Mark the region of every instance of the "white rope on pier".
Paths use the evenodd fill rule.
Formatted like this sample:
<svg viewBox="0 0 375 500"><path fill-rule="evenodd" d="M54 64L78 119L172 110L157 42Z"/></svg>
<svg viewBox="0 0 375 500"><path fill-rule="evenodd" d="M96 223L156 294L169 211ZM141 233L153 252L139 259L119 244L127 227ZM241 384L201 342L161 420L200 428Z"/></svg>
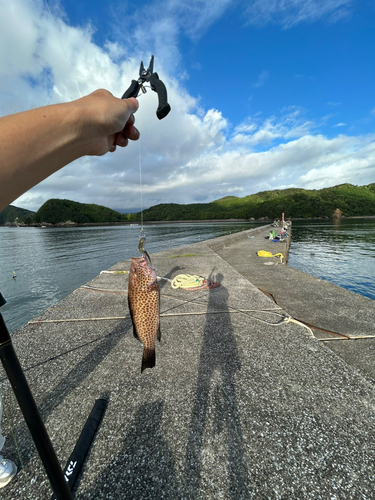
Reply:
<svg viewBox="0 0 375 500"><path fill-rule="evenodd" d="M37 320L32 320L27 323L29 325L35 324L50 323L76 322L93 321L100 321L117 320L130 319L130 316L116 316L112 317L100 317L78 318L55 319ZM269 313L274 311L264 310L218 310L216 311L188 312L174 313L161 313L160 317L191 316L199 315L216 314L241 313L245 314L249 312L264 313ZM278 325L281 323L268 323L271 325ZM264 322L264 321L257 318L253 318L259 321Z"/></svg>

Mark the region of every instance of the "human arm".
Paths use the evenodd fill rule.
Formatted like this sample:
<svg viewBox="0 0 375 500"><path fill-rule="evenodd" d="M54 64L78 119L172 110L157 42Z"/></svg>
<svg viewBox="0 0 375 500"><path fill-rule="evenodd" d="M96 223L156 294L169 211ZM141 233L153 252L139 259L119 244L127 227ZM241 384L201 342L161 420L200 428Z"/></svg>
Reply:
<svg viewBox="0 0 375 500"><path fill-rule="evenodd" d="M138 108L138 101L133 98L124 100L116 98L106 90L99 90L80 99L67 103L51 105L7 116L0 118L0 210L5 208L22 194L64 166L76 159L86 155L103 155L109 151L114 152L117 146L125 147L129 140L138 140L139 132L134 126L134 114Z"/></svg>

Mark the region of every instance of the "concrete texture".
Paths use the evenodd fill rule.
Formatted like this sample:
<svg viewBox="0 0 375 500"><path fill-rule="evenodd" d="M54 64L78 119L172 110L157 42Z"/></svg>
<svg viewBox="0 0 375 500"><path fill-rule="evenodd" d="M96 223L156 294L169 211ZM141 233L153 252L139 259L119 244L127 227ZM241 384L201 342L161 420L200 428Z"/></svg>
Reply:
<svg viewBox="0 0 375 500"><path fill-rule="evenodd" d="M219 288L195 291L173 290L167 281L161 281L161 344L156 347L156 368L140 373L142 346L133 336L127 304L127 274L102 274L38 317L39 322L24 326L13 334L13 342L62 465L66 463L96 398L107 397L109 404L75 491L76 499L311 499L374 499L375 475L375 393L371 373L332 352L325 343L312 337L304 326L283 321L291 314L324 328L344 331L337 308L334 322L331 307L346 304L344 313L353 319L344 333L369 332L375 302L337 288L327 288L327 284L279 264L277 259L254 258L255 250L280 251L282 244L272 244L265 239L269 226L151 255L158 275L170 278L182 273L197 274L221 283ZM51 493L49 484L4 373L1 368L1 390L7 412L4 417L3 432L8 438L2 454L16 462L21 471L0 493L3 500L48 499ZM265 290L276 295L278 305L256 287L265 288L278 279L284 288ZM368 340L331 342L351 346L371 346ZM130 260L115 265L111 270L129 270ZM12 440L11 428L18 444L18 452ZM286 297L295 289L295 293L289 304Z"/></svg>
<svg viewBox="0 0 375 500"><path fill-rule="evenodd" d="M280 306L294 318L310 325L316 337L320 339L328 339L326 345L349 363L359 369L375 383L375 338L371 338L375 333L375 301L344 289L328 282L280 264L279 258L260 258L256 255L258 250L265 250L274 254L280 252L284 254L288 253L288 243L275 243L263 237L268 233L267 228L262 228L256 238L247 238L237 241L235 245L217 248L216 252L240 273L254 285L267 294ZM353 340L357 337L368 337L363 340L359 339Z"/></svg>

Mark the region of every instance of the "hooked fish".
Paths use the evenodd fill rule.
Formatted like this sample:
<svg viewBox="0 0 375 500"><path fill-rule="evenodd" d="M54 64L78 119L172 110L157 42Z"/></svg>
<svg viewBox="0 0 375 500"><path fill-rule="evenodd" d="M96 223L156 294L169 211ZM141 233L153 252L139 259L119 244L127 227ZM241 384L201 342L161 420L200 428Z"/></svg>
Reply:
<svg viewBox="0 0 375 500"><path fill-rule="evenodd" d="M153 368L155 365L155 336L160 341L161 337L160 328L160 293L155 269L152 267L150 258L147 252L143 251L142 256L138 258L132 257L129 279L128 294L129 308L133 325L133 332L135 337L142 342L144 347L142 360L141 373L146 368Z"/></svg>

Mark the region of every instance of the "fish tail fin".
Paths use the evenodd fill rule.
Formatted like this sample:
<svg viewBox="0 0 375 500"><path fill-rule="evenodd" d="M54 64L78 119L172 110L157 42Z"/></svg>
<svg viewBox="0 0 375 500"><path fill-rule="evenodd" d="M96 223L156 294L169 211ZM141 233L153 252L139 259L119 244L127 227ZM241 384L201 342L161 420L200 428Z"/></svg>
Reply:
<svg viewBox="0 0 375 500"><path fill-rule="evenodd" d="M147 368L151 368L155 367L155 348L151 349L144 348L142 361L141 372L141 373Z"/></svg>

